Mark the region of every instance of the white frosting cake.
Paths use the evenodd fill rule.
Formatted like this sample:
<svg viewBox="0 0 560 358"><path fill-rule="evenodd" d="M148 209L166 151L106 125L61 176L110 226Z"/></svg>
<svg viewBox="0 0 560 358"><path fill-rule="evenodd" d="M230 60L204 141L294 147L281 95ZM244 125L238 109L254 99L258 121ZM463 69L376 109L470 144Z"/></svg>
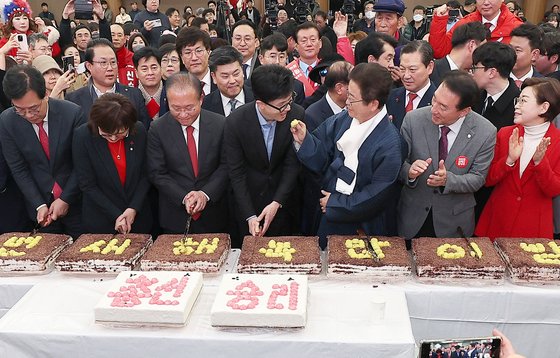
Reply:
<svg viewBox="0 0 560 358"><path fill-rule="evenodd" d="M216 326L281 327L302 327L306 325L307 315L307 307L308 285L307 276L301 275L271 275L249 274L226 274L223 278L211 310L211 325Z"/></svg>
<svg viewBox="0 0 560 358"><path fill-rule="evenodd" d="M196 272L166 271L151 272L128 271L119 273L110 290L104 295L95 308L95 321L99 323L125 323L159 325L184 325L202 287L203 275Z"/></svg>

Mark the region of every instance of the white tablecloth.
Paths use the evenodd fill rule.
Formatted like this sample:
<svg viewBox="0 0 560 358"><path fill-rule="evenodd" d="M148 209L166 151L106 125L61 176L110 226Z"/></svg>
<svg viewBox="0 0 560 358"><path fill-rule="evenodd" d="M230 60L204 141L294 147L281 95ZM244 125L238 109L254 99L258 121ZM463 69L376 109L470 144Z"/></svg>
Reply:
<svg viewBox="0 0 560 358"><path fill-rule="evenodd" d="M85 280L36 284L0 321L0 357L54 356L59 357L129 357L133 356L154 357L306 357L393 357L414 358L415 346L409 319L405 296L402 290L363 288L352 289L320 288L321 284L311 284L310 291L307 327L299 329L215 328L210 325L210 309L217 291L217 286L205 286L202 291L186 326L182 328L111 328L94 323L93 309L100 298L109 288L110 282ZM368 309L369 300L376 295L382 295L386 298L387 306L384 320L373 320Z"/></svg>

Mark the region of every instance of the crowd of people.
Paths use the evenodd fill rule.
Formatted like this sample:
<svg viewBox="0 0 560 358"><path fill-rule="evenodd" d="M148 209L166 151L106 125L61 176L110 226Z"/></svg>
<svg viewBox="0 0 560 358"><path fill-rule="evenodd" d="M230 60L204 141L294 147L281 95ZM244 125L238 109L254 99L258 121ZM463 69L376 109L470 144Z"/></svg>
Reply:
<svg viewBox="0 0 560 358"><path fill-rule="evenodd" d="M228 232L238 247L244 236L318 235L323 249L330 234L400 235L409 241L416 237L552 237L560 231L560 209L552 208L560 191L560 133L554 122L560 111L560 38L556 5L540 24L527 23L517 3L499 0L453 1L429 10L416 5L411 23L404 18L405 4L400 0L366 1L356 19L336 11L332 18L315 3L303 20L295 9L278 0L277 17L258 12L251 0L241 0L218 9L214 0L208 1L208 8L160 9L160 0L149 0L112 12L105 1L93 0L92 21L77 20L74 0L66 3L59 24L45 2L37 18L25 0L14 0L2 8L3 36L0 42L1 115L0 120L0 232L40 229L68 234L124 232L183 233L187 219L192 216L191 233Z"/></svg>

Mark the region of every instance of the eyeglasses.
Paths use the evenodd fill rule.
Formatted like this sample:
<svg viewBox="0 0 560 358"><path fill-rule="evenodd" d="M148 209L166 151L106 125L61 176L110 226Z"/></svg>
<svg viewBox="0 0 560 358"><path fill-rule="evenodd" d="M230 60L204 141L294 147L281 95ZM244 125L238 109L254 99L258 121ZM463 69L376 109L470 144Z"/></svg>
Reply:
<svg viewBox="0 0 560 358"><path fill-rule="evenodd" d="M518 106L522 107L525 104L529 102L525 97L519 98L521 97L516 97L518 98L514 98L514 106L520 105Z"/></svg>
<svg viewBox="0 0 560 358"><path fill-rule="evenodd" d="M40 103L27 108L24 108L18 107L12 104L13 108L14 108L15 112L21 116L28 116L26 115L32 116L36 115L40 112L41 106L43 102Z"/></svg>
<svg viewBox="0 0 560 358"><path fill-rule="evenodd" d="M348 96L346 102L349 105L351 105L355 103L362 102L365 100L361 99L352 100L352 98L356 98L353 95L348 92Z"/></svg>
<svg viewBox="0 0 560 358"><path fill-rule="evenodd" d="M171 58L163 58L161 61L162 64L172 64L174 65L179 64L179 58L173 57Z"/></svg>
<svg viewBox="0 0 560 358"><path fill-rule="evenodd" d="M282 54L277 54L279 55L274 54L270 54L265 57L274 62L285 62L287 57L286 55Z"/></svg>
<svg viewBox="0 0 560 358"><path fill-rule="evenodd" d="M198 48L193 51L189 50L186 50L181 53L185 56L190 57L191 57L193 53L197 56L195 57L202 57L207 51L206 49Z"/></svg>
<svg viewBox="0 0 560 358"><path fill-rule="evenodd" d="M102 69L106 69L110 66L109 65L113 68L117 68L118 64L116 60L113 60L109 61L91 61L96 64L98 64Z"/></svg>
<svg viewBox="0 0 560 358"><path fill-rule="evenodd" d="M105 139L112 140L113 138L120 139L121 139L128 136L129 132L129 129L123 129L115 133L110 134L108 133L103 132L102 130L98 128L98 131L99 135Z"/></svg>
<svg viewBox="0 0 560 358"><path fill-rule="evenodd" d="M234 38L233 36L233 41L237 43L241 43L242 41L246 43L249 43L255 40L255 38L253 37L248 36L244 37L239 36L235 36Z"/></svg>
<svg viewBox="0 0 560 358"><path fill-rule="evenodd" d="M471 75L472 74L474 73L476 69L486 69L486 67L482 66L471 66L468 71Z"/></svg>
<svg viewBox="0 0 560 358"><path fill-rule="evenodd" d="M280 107L278 107L267 102L263 101L262 102L271 107L279 111L280 112L284 112L289 107L293 104L296 93L294 92L293 91L292 96L288 103L287 103Z"/></svg>

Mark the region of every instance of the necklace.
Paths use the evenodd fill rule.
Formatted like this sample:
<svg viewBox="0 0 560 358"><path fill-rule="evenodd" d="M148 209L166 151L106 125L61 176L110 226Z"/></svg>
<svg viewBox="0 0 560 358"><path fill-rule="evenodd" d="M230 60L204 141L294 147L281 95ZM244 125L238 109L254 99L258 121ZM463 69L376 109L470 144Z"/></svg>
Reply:
<svg viewBox="0 0 560 358"><path fill-rule="evenodd" d="M120 154L121 150L121 148L124 144L123 140L121 140L117 143L119 143L118 146L117 157L116 155L117 160L120 160L121 158Z"/></svg>

